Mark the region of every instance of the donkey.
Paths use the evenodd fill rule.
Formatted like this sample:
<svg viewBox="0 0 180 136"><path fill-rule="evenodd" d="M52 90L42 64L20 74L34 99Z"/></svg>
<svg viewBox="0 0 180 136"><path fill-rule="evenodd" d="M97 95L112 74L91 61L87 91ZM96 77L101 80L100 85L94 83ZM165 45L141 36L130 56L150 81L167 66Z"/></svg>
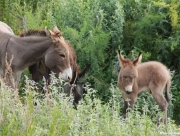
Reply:
<svg viewBox="0 0 180 136"><path fill-rule="evenodd" d="M77 107L79 102L83 97L83 95L85 91L84 86L85 88L85 83L83 82L79 82L79 80L85 76L85 75L89 70L91 65L90 64L86 66L87 67L75 76L77 77L74 77L72 81L66 84L65 85L63 89L64 89L64 93L66 93L68 97L69 96L70 96L72 92L73 98L73 105L76 110L77 110Z"/></svg>
<svg viewBox="0 0 180 136"><path fill-rule="evenodd" d="M138 94L142 92L150 92L152 95L154 99L159 106L159 108L163 111L164 115L163 119L161 120L166 124L167 122L167 110L168 104L170 100L170 96L169 91L170 93L171 77L170 72L167 68L166 66L159 62L155 61L146 62L141 64L140 63L142 58L142 54L140 53L138 57L132 61L133 60L127 59L126 59L121 55L120 50L118 50L119 58L120 65L121 69L118 76L118 82L117 84L122 93L122 96L124 100L124 113L126 116L128 105L133 109L137 98ZM164 88L166 88L165 98L163 92Z"/></svg>
<svg viewBox="0 0 180 136"><path fill-rule="evenodd" d="M69 57L70 55L68 46L57 27L55 27L57 26L53 27L53 31L49 30L46 26L45 30L33 30L25 32L26 33L34 33L30 36L26 37L20 37L13 34L0 31L0 41L1 39L0 46L0 75L5 78L5 82L10 86L15 89L17 89L21 74L25 68L30 66L31 65L44 59L45 61L46 66L58 76L59 75L63 80L68 81L72 79L72 70L70 66L70 59ZM6 71L7 69L7 63L10 63L9 67L11 68L10 73Z"/></svg>

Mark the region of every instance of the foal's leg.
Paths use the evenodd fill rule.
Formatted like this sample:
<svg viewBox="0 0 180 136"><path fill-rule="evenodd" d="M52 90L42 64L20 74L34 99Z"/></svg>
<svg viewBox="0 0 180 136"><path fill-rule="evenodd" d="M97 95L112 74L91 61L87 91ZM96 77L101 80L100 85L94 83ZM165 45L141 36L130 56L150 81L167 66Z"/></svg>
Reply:
<svg viewBox="0 0 180 136"><path fill-rule="evenodd" d="M134 109L134 105L136 101L137 97L138 94L135 92L130 93L132 94L127 94L123 93L122 96L124 100L124 106L123 115L124 113L125 117L129 117L127 115L127 109L129 108Z"/></svg>
<svg viewBox="0 0 180 136"><path fill-rule="evenodd" d="M167 124L167 110L168 104L166 100L163 95L163 91L159 90L154 90L153 92L152 90L152 95L154 99L157 103L158 104L160 109L164 112L164 116L163 120L164 124Z"/></svg>

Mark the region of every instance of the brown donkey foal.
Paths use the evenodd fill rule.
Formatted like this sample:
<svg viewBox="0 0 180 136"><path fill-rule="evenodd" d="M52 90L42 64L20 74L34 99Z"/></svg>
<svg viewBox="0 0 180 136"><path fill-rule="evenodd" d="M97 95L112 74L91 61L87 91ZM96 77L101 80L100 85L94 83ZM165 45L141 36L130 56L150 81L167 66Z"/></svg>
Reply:
<svg viewBox="0 0 180 136"><path fill-rule="evenodd" d="M151 61L140 64L142 58L142 54L140 53L138 57L134 60L126 59L121 55L120 50L118 52L119 56L119 60L121 69L118 76L118 83L117 83L119 88L122 92L122 96L124 100L124 110L125 116L127 111L128 105L133 109L134 107L135 102L139 93L144 92L150 92L152 95L154 99L159 106L159 107L164 113L164 117L162 121L163 121L165 125L167 122L167 111L168 103L170 100L170 96L169 91L170 93L171 77L170 72L167 68L166 66L159 62L153 61ZM166 88L165 96L164 98L163 92L164 88Z"/></svg>

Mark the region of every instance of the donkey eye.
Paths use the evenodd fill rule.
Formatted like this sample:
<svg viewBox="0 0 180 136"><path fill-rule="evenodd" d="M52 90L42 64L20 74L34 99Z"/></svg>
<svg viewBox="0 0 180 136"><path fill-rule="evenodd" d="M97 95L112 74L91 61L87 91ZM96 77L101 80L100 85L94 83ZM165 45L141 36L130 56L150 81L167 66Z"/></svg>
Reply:
<svg viewBox="0 0 180 136"><path fill-rule="evenodd" d="M125 79L127 79L127 76L124 76Z"/></svg>
<svg viewBox="0 0 180 136"><path fill-rule="evenodd" d="M65 58L65 55L63 54L58 54L63 58Z"/></svg>

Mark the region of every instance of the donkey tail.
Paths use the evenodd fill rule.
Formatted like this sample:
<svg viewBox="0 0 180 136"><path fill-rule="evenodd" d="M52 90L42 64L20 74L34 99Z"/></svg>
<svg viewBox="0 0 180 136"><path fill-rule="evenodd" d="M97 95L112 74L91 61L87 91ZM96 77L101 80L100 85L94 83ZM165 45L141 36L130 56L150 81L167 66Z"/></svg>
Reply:
<svg viewBox="0 0 180 136"><path fill-rule="evenodd" d="M169 79L166 84L166 88L165 97L167 102L169 103L170 101L170 92L171 80Z"/></svg>

